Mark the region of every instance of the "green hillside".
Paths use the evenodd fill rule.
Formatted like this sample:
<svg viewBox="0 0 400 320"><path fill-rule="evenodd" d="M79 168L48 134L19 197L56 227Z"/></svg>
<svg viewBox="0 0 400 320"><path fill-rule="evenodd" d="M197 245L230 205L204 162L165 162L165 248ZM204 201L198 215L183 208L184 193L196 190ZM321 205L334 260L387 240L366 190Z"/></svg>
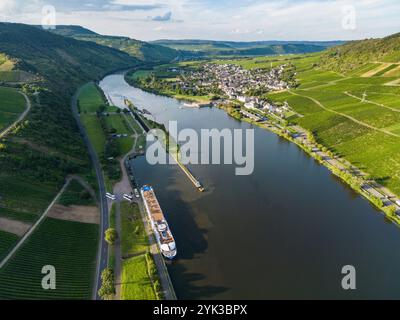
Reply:
<svg viewBox="0 0 400 320"><path fill-rule="evenodd" d="M52 32L60 35L72 37L78 40L82 40L96 43L105 46L114 48L125 52L141 61L154 63L161 62L163 63L170 62L177 58L180 54L179 52L173 49L133 39L127 37L107 36L97 34L92 31L79 26L57 26L56 30L51 30Z"/></svg>
<svg viewBox="0 0 400 320"><path fill-rule="evenodd" d="M269 41L247 42L217 41L201 40L158 40L151 43L182 51L184 55L189 56L190 54L198 56L251 56L264 55L287 54L311 53L323 51L328 47L344 43L339 41L325 42L280 41Z"/></svg>
<svg viewBox="0 0 400 320"><path fill-rule="evenodd" d="M321 66L328 70L334 70L343 73L347 73L358 69L367 67L368 64L380 62L381 63L400 63L400 33L381 39L370 39L350 42L341 46L331 48L321 56Z"/></svg>
<svg viewBox="0 0 400 320"><path fill-rule="evenodd" d="M3 218L21 221L31 224L35 222L49 205L64 184L67 175L79 175L93 185L95 181L87 151L72 112L70 104L72 95L80 85L99 79L109 72L134 66L141 62L126 53L90 42L81 41L53 34L32 26L18 24L0 23L0 66L12 60L12 71L7 66L8 72L18 72L32 75L29 82L10 83L6 80L4 85L12 85L29 97L32 107L26 118L18 125L15 130L0 140L0 214ZM16 259L11 261L1 272L0 297L41 298L51 298L43 293L37 291L37 283L29 283L20 279L17 286L10 276L23 267L30 271L52 260L58 263L65 261L72 263L65 269L59 267L57 275L61 280L58 298L91 298L91 290L88 284L92 281L95 267L96 244L98 239L97 226L86 226L74 223L61 222L56 225L50 226L44 232L34 233L25 245L16 253ZM1 232L0 237L0 255L4 257L20 237ZM68 268L82 271L74 277ZM29 286L33 289L26 291L21 290L22 286ZM79 252L84 253L81 260L76 259ZM23 103L23 96L16 95L20 99ZM32 257L36 257L36 262L32 262ZM46 227L47 220L41 227ZM8 99L14 98L7 94Z"/></svg>
<svg viewBox="0 0 400 320"><path fill-rule="evenodd" d="M86 42L64 37L50 33L35 27L21 24L0 23L0 52L16 60L17 63L16 67L32 73L40 75L54 84L64 86L81 83L91 79L99 79L106 71L124 68L137 64L139 61L131 57L127 54L114 49L98 45L91 42Z"/></svg>

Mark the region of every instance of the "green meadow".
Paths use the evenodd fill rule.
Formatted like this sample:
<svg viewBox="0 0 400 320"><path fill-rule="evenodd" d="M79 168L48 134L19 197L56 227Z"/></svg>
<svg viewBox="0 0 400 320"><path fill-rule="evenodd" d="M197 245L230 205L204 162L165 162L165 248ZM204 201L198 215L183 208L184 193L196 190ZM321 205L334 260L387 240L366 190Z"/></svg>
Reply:
<svg viewBox="0 0 400 320"><path fill-rule="evenodd" d="M26 108L26 102L23 96L14 89L10 88L0 87L0 131L14 122L18 117Z"/></svg>
<svg viewBox="0 0 400 320"><path fill-rule="evenodd" d="M105 105L103 98L100 91L97 86L93 83L88 83L83 87L79 98L79 102L80 112L83 113L95 113L99 111L100 107Z"/></svg>
<svg viewBox="0 0 400 320"><path fill-rule="evenodd" d="M121 285L121 300L156 300L157 296L150 278L149 270L148 255L140 255L127 260L123 261L122 266Z"/></svg>
<svg viewBox="0 0 400 320"><path fill-rule="evenodd" d="M104 146L106 141L106 137L105 136L98 117L96 116L98 115L92 115L82 114L81 116L81 120L85 127L90 140L93 145L94 148L98 155L99 155L103 154L104 150Z"/></svg>
<svg viewBox="0 0 400 320"><path fill-rule="evenodd" d="M149 244L147 236L145 231L143 222L139 208L136 204L131 204L127 202L121 202L121 250L123 256L135 255L147 252L149 248Z"/></svg>

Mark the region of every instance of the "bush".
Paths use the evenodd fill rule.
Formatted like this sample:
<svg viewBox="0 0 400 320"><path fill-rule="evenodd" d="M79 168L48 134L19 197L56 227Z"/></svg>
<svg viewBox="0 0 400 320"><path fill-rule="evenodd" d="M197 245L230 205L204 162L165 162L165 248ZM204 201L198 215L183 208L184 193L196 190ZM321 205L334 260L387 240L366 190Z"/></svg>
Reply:
<svg viewBox="0 0 400 320"><path fill-rule="evenodd" d="M105 235L105 239L108 244L113 245L114 245L116 240L118 239L118 235L117 231L113 228L110 228L106 230Z"/></svg>

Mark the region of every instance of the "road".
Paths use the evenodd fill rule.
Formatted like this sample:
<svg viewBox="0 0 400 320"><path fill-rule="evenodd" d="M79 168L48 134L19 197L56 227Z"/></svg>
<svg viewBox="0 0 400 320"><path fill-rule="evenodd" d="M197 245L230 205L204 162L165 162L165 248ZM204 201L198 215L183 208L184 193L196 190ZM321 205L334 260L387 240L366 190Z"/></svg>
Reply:
<svg viewBox="0 0 400 320"><path fill-rule="evenodd" d="M6 136L17 124L24 120L27 115L31 109L31 103L29 99L25 93L18 91L21 95L23 95L26 101L26 109L18 118L15 122L0 132L0 138L2 138Z"/></svg>
<svg viewBox="0 0 400 320"><path fill-rule="evenodd" d="M72 98L71 105L73 113L88 149L91 160L96 173L99 189L99 199L101 215L100 224L100 243L98 251L98 258L96 272L95 287L94 285L93 299L98 300L102 299L97 295L102 283L101 276L102 271L108 267L108 243L104 240L104 235L109 226L109 211L108 202L106 196L106 189L99 159L97 154L91 143L84 127L80 120L80 117L78 109L78 98L82 90L81 86Z"/></svg>

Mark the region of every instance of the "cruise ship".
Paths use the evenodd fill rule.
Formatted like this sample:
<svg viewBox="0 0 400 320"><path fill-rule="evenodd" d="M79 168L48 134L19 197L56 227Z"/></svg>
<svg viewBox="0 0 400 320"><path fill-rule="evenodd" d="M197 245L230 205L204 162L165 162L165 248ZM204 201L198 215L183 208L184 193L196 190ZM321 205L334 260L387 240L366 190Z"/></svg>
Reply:
<svg viewBox="0 0 400 320"><path fill-rule="evenodd" d="M141 193L144 203L152 228L154 232L157 243L163 256L169 259L173 259L177 254L176 244L174 238L162 211L154 191L152 187L146 185L141 188Z"/></svg>

